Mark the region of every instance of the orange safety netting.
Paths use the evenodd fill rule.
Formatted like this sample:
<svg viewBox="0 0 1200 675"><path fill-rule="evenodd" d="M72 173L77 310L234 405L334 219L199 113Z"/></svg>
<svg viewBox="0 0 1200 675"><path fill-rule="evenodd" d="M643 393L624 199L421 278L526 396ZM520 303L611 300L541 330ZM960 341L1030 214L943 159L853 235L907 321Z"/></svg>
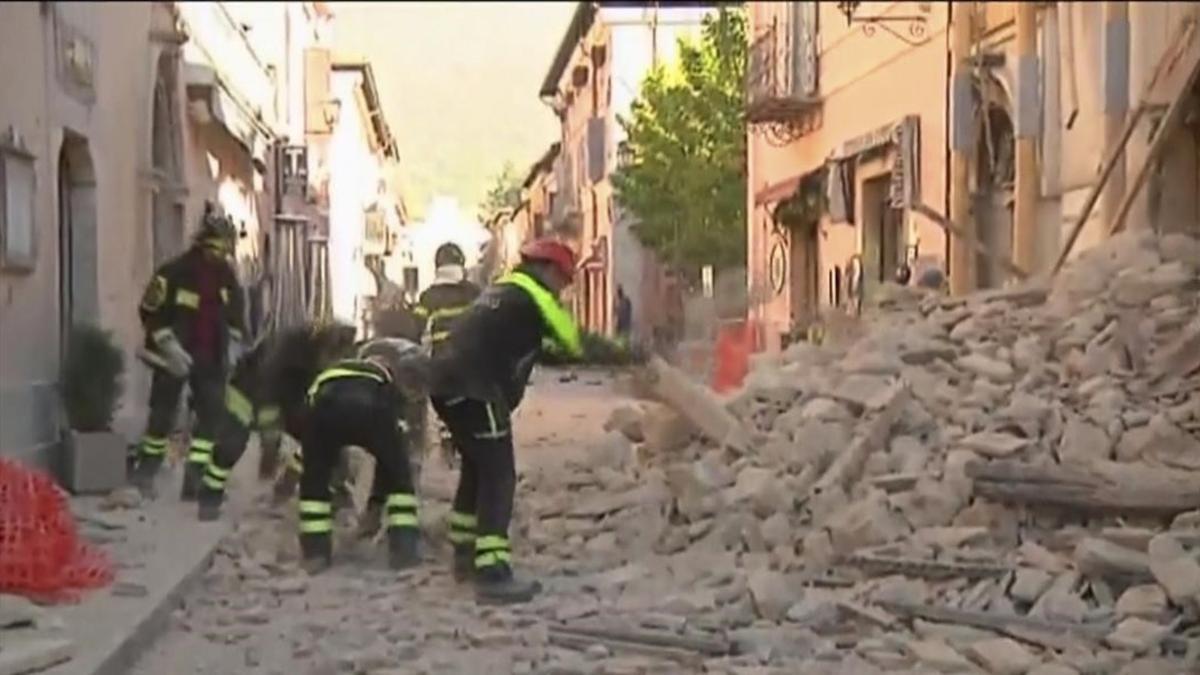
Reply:
<svg viewBox="0 0 1200 675"><path fill-rule="evenodd" d="M79 598L81 591L103 587L112 582L114 576L112 564L104 551L80 539L66 496L48 475L0 457L0 593L17 594L44 601L73 601Z"/></svg>

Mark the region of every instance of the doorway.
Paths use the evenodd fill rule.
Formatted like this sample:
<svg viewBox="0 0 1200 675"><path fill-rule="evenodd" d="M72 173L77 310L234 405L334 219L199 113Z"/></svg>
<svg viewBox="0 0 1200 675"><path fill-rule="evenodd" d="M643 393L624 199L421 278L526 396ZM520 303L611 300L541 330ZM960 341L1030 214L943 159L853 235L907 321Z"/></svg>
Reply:
<svg viewBox="0 0 1200 675"><path fill-rule="evenodd" d="M790 266L789 283L790 313L793 326L804 327L816 319L819 296L819 223L812 220L789 227L789 254Z"/></svg>
<svg viewBox="0 0 1200 675"><path fill-rule="evenodd" d="M862 188L862 287L864 299L868 300L875 296L884 283L893 279L896 270L903 260L904 245L902 223L902 210L892 207L889 195L892 176L890 172L864 181Z"/></svg>
<svg viewBox="0 0 1200 675"><path fill-rule="evenodd" d="M58 159L57 188L59 223L59 283L61 340L63 348L71 326L81 323L97 323L99 318L98 299L98 249L95 175L88 142L83 136L67 131L64 136Z"/></svg>

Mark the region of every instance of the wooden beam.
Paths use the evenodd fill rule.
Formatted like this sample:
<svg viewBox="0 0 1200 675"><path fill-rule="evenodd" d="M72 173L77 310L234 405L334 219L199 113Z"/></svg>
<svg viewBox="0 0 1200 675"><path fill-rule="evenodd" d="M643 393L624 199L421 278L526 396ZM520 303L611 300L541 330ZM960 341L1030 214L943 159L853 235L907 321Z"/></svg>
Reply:
<svg viewBox="0 0 1200 675"><path fill-rule="evenodd" d="M1028 279L1030 275L1024 270L1012 261L993 252L976 239L968 237L967 233L960 227L947 219L923 203L914 203L909 207L915 212L929 219L941 227L954 237L960 240L969 242L970 247L974 252L982 255L999 264L1011 275L1021 280Z"/></svg>

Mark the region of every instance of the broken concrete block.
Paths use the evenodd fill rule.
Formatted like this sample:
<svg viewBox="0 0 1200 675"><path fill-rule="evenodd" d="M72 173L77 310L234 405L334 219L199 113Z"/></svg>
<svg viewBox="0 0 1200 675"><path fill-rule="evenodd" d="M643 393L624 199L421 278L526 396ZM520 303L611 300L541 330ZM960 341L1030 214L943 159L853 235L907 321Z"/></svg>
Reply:
<svg viewBox="0 0 1200 675"><path fill-rule="evenodd" d="M958 359L956 363L959 368L975 375L986 378L999 383L1009 383L1016 377L1011 364L976 353Z"/></svg>
<svg viewBox="0 0 1200 675"><path fill-rule="evenodd" d="M910 492L894 494L889 501L912 527L926 528L951 524L955 516L965 503L965 499L947 483L926 478L918 481L916 488Z"/></svg>
<svg viewBox="0 0 1200 675"><path fill-rule="evenodd" d="M644 440L644 450L651 456L668 455L686 447L692 440L695 430L686 419L666 406L651 405L642 420Z"/></svg>
<svg viewBox="0 0 1200 675"><path fill-rule="evenodd" d="M1050 586L1054 578L1051 574L1041 569L1026 567L1017 569L1009 594L1013 599L1030 604L1035 603Z"/></svg>
<svg viewBox="0 0 1200 675"><path fill-rule="evenodd" d="M833 399L821 397L810 400L799 409L800 421L848 422L854 417L844 405Z"/></svg>
<svg viewBox="0 0 1200 675"><path fill-rule="evenodd" d="M24 597L10 594L0 594L0 629L19 627L36 627L45 615L45 611Z"/></svg>
<svg viewBox="0 0 1200 675"><path fill-rule="evenodd" d="M1150 542L1148 549L1151 571L1158 582L1165 590L1172 602L1182 605L1194 605L1200 597L1200 563L1187 553L1181 544L1170 534L1161 534L1154 537Z"/></svg>
<svg viewBox="0 0 1200 675"><path fill-rule="evenodd" d="M1106 540L1093 537L1085 537L1079 541L1074 552L1074 559L1079 570L1088 575L1100 578L1119 578L1141 580L1148 579L1150 568L1150 559L1146 554L1127 548Z"/></svg>
<svg viewBox="0 0 1200 675"><path fill-rule="evenodd" d="M942 673L954 673L969 672L973 669L972 663L943 641L935 639L927 640L906 640L904 645L908 652L926 668L933 672Z"/></svg>
<svg viewBox="0 0 1200 675"><path fill-rule="evenodd" d="M908 533L909 528L903 517L891 509L883 492L874 490L861 500L852 504L831 518L826 525L831 534L834 551L842 555L850 553L857 549L893 541Z"/></svg>
<svg viewBox="0 0 1200 675"><path fill-rule="evenodd" d="M1079 464L1107 460L1112 456L1112 443L1105 430L1077 416L1071 416L1068 421L1058 450L1060 461L1065 464Z"/></svg>
<svg viewBox="0 0 1200 675"><path fill-rule="evenodd" d="M1030 445L1030 441L1010 434L997 432L979 432L958 440L957 445L965 449L974 451L987 457L1007 457Z"/></svg>
<svg viewBox="0 0 1200 675"><path fill-rule="evenodd" d="M850 375L842 380L832 394L833 398L849 404L859 411L872 411L881 410L887 406L895 396L894 389L900 386L896 381L881 377L862 375Z"/></svg>
<svg viewBox="0 0 1200 675"><path fill-rule="evenodd" d="M1042 664L1035 667L1026 674L1028 675L1080 675L1079 671L1071 667L1064 664Z"/></svg>
<svg viewBox="0 0 1200 675"><path fill-rule="evenodd" d="M613 410L603 427L604 431L618 431L634 442L641 442L645 440L644 430L642 426L642 413L632 406L624 405Z"/></svg>
<svg viewBox="0 0 1200 675"><path fill-rule="evenodd" d="M973 643L967 650L968 655L993 675L1023 675L1037 663L1038 659L1022 645L1009 638L996 638Z"/></svg>
<svg viewBox="0 0 1200 675"><path fill-rule="evenodd" d="M800 599L801 589L797 581L781 573L763 569L750 572L747 582L754 605L760 617L777 622L784 619L789 609Z"/></svg>
<svg viewBox="0 0 1200 675"><path fill-rule="evenodd" d="M1169 626L1164 626L1136 617L1130 617L1123 620L1105 639L1106 644L1116 649L1132 651L1136 654L1144 654L1158 647L1162 641L1170 631Z"/></svg>
<svg viewBox="0 0 1200 675"><path fill-rule="evenodd" d="M1121 595L1116 604L1116 614L1121 617L1134 617L1150 619L1163 616L1167 609L1167 596L1162 587L1156 584L1146 584L1127 588Z"/></svg>

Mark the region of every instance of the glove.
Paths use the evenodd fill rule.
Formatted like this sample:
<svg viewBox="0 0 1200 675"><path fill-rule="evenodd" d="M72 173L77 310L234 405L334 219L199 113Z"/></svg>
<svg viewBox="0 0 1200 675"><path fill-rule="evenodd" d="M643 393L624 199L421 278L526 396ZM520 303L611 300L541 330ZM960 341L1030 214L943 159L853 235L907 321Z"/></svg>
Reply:
<svg viewBox="0 0 1200 675"><path fill-rule="evenodd" d="M227 367L231 369L237 366L245 353L245 348L241 340L231 336L228 341L227 346Z"/></svg>
<svg viewBox="0 0 1200 675"><path fill-rule="evenodd" d="M193 361L190 355L182 346L173 332L166 331L156 337L155 341L165 361L168 372L177 377L185 377L192 368Z"/></svg>

